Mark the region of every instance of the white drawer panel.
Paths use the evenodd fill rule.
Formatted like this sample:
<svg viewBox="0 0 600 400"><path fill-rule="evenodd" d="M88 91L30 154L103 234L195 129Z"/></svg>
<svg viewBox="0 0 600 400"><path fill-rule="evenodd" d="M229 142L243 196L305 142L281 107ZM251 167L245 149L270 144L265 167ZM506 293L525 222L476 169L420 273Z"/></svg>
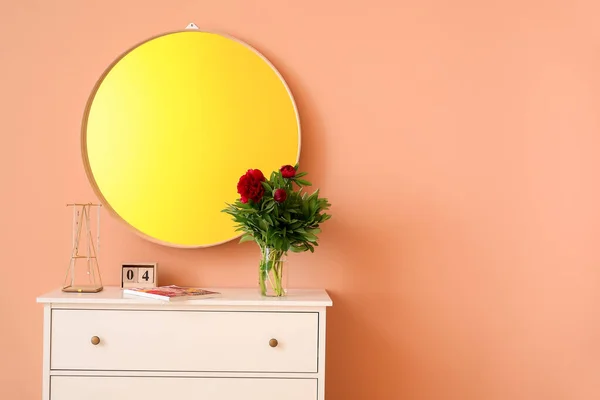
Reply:
<svg viewBox="0 0 600 400"><path fill-rule="evenodd" d="M280 399L291 400L317 400L317 379L257 378L197 378L133 377L80 377L52 376L51 381L50 400L153 400L176 399L200 399L223 400L239 399L250 400Z"/></svg>
<svg viewBox="0 0 600 400"><path fill-rule="evenodd" d="M153 311L133 310L53 310L51 329L51 369L96 370L183 371L268 372L317 372L318 332L318 313L256 312ZM90 340L95 336L100 339L100 343L94 346ZM269 343L272 338L278 341L277 347L271 347Z"/></svg>

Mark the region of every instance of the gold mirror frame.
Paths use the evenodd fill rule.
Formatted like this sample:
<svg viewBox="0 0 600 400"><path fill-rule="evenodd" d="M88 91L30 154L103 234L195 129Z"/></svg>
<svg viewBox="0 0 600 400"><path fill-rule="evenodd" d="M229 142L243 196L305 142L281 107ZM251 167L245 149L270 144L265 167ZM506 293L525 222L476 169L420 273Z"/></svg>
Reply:
<svg viewBox="0 0 600 400"><path fill-rule="evenodd" d="M102 123L107 119L102 119L93 115L93 108L99 91L107 81L107 78L125 58L144 46L157 40L183 34L188 35L198 35L196 34L209 35L212 39L216 38L227 41L229 47L233 42L232 48L242 45L238 49L245 49L244 57L251 55L253 56L252 60L248 59L252 63L258 63L257 59L261 61L265 65L260 69L265 75L260 77L266 82L265 87L270 88L270 84L274 89L278 84L282 86L277 91L277 99L284 98L290 103L282 104L279 111L284 110L280 113L285 115L287 119L284 126L288 128L289 132L286 131L286 137L294 137L287 143L283 143L284 147L287 146L285 150L286 156L273 155L274 160L271 163L270 160L264 160L264 157L257 160L253 163L241 164L239 169L235 173L237 178L233 179L232 171L228 171L229 178L227 182L222 182L222 185L226 185L233 194L238 179L247 169L254 168L262 169L265 175L285 164L294 164L299 161L301 145L301 134L300 121L297 107L290 89L280 73L268 59L254 48L242 41L233 37L219 33L196 30L189 30L185 30L168 32L150 38L133 46L124 52L115 60L107 68L96 83L88 99L84 113L81 134L81 146L83 162L87 177L95 193L103 204L109 211L113 215L130 227L139 235L146 239L156 243L172 247L187 248L196 248L209 247L228 242L240 236L240 234L233 231L233 223L230 218L219 210L225 207L225 203L235 200L238 196L231 196L228 191L229 198L220 198L216 200L223 206L218 210L211 209L211 219L214 212L219 212L217 217L215 213L215 219L222 222L227 220L228 227L221 231L221 236L213 241L207 240L199 240L196 242L187 241L171 240L172 236L166 235L162 237L154 231L150 232L145 228L148 224L144 225L144 227L140 227L139 220L143 221L145 217L147 222L152 213L147 212L145 216L135 215L138 220L132 221L134 219L119 205L113 206L115 199L111 197L111 193L117 193L114 189L109 190L104 186L107 178L103 176L104 182L99 185L97 177L102 175L99 171L98 154L107 154L95 149L90 151L90 141L95 141L99 134L89 134L90 126L90 117L95 118ZM177 223L179 227L171 227L169 232L180 232L176 229L185 229L190 231L194 229L205 230L214 230L214 221L206 223L199 221L198 210L195 210L194 218L189 221L176 220L170 220L173 224ZM195 199L180 199L180 203L192 206ZM270 71L278 79L271 81L267 71ZM281 149L282 143L276 143L274 148L279 152ZM223 237L223 232L230 228L231 232L227 237ZM131 200L125 199L124 202L128 204L128 207L133 208L138 212L138 207L133 207L127 202ZM253 86L249 81L245 81L241 84L248 84L251 89ZM238 115L233 115L229 121L235 121ZM123 174L112 174L119 180ZM264 117L265 111L261 109L258 114ZM132 195L135 196L143 195L143 193L137 192ZM106 127L105 127L105 132L114 132ZM113 164L108 167L103 166L108 169L116 167ZM176 215L182 218L186 215L178 213ZM218 171L219 176L224 175L223 171ZM147 206L147 209L151 209L157 205ZM277 138L271 134L270 139ZM92 161L90 161L90 153L92 153ZM211 140L216 140L214 134ZM203 237L204 232L197 237ZM187 227L191 224L195 224L190 228ZM185 148L185 152L191 152ZM240 118L244 118L240 113ZM293 114L293 124L291 119ZM240 132L243 137L244 132ZM110 133L112 136L118 135ZM107 146L104 142L102 146ZM170 159L174 159L173 154ZM149 180L146 176L145 181ZM160 209L159 212L165 211ZM247 114L253 116L255 114ZM105 194L109 191L109 195ZM166 135L163 132L162 136ZM139 213L144 213L140 210ZM123 197L127 196L126 193ZM262 164L262 167L258 164ZM183 104L188 105L188 103Z"/></svg>

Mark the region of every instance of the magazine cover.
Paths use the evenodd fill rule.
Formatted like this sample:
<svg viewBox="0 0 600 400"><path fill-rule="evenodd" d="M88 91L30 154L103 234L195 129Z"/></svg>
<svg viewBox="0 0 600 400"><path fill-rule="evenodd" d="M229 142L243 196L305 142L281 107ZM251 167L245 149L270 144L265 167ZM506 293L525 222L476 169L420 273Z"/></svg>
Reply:
<svg viewBox="0 0 600 400"><path fill-rule="evenodd" d="M210 298L219 296L221 293L206 290L201 288L191 287L182 287L174 285L167 286L163 286L154 288L132 288L124 289L123 293L142 297L153 298L167 301L197 299L200 298Z"/></svg>

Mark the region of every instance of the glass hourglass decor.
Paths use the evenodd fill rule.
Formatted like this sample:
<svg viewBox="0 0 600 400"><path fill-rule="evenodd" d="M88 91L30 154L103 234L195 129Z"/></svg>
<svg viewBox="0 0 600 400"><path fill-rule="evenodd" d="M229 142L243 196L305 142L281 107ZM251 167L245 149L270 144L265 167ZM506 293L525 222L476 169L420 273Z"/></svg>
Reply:
<svg viewBox="0 0 600 400"><path fill-rule="evenodd" d="M99 251L100 231L100 204L86 203L86 204L77 203L66 205L73 208L72 242L72 249L70 263L66 273L62 291L67 292L90 293L100 292L103 288L97 257ZM95 224L96 236L95 241L92 235L92 220L91 215L93 211L96 213Z"/></svg>

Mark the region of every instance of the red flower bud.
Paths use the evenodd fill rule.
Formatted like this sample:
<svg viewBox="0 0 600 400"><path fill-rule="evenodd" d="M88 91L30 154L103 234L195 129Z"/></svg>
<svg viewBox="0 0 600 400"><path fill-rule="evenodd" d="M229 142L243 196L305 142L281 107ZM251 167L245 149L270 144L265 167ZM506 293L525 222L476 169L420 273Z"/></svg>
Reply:
<svg viewBox="0 0 600 400"><path fill-rule="evenodd" d="M286 189L279 188L274 191L273 196L274 200L279 203L283 203L286 200L287 196L287 192L284 190Z"/></svg>
<svg viewBox="0 0 600 400"><path fill-rule="evenodd" d="M295 176L296 172L295 168L293 166L289 165L285 165L280 168L283 178L291 178Z"/></svg>
<svg viewBox="0 0 600 400"><path fill-rule="evenodd" d="M247 203L250 198L254 202L259 202L262 198L264 194L264 188L261 183L265 178L263 174L260 170L256 169L249 169L245 175L241 176L237 185L237 191L241 196L241 203Z"/></svg>

